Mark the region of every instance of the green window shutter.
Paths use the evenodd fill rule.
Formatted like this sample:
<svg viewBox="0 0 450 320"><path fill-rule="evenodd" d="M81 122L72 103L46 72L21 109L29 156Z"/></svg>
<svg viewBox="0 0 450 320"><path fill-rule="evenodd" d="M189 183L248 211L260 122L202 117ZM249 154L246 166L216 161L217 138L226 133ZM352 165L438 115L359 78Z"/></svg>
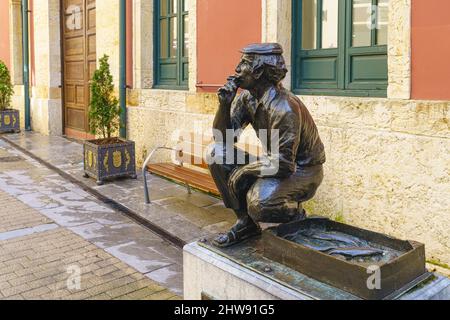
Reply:
<svg viewBox="0 0 450 320"><path fill-rule="evenodd" d="M320 0L294 1L293 1L294 20L293 47L296 54L294 58L294 74L295 88L310 89L338 89L339 75L338 44L334 45L324 45L325 39L324 34L329 30L323 26L324 14L324 2ZM334 38L337 39L338 30L335 30Z"/></svg>
<svg viewBox="0 0 450 320"><path fill-rule="evenodd" d="M155 32L154 36L155 44L155 87L159 88L176 89L187 89L188 85L188 63L187 40L188 13L185 0L155 0Z"/></svg>
<svg viewBox="0 0 450 320"><path fill-rule="evenodd" d="M386 91L388 83L388 72L386 48L380 48L377 50L370 50L371 48L366 48L359 50L356 50L360 48L351 48L347 57L347 78L346 89L352 90L356 90L360 89L365 90L377 90Z"/></svg>
<svg viewBox="0 0 450 320"><path fill-rule="evenodd" d="M377 45L377 28L375 28L376 11L374 10L381 1L377 0L346 0L346 38L345 44L346 52L346 84L345 88L351 90L382 91L386 92L388 84L387 49L387 45ZM361 13L371 15L371 28L365 26L366 40L356 41L358 34L355 29L365 21L359 22L358 17Z"/></svg>
<svg viewBox="0 0 450 320"><path fill-rule="evenodd" d="M317 50L317 52L309 51L302 52L300 56L300 63L298 67L299 86L302 88L307 88L311 89L318 88L331 88L338 89L338 61L337 50Z"/></svg>
<svg viewBox="0 0 450 320"><path fill-rule="evenodd" d="M363 96L386 96L388 79L386 35L387 19L387 0L293 0L293 86L295 91L300 94ZM370 25L365 25L368 17ZM370 28L375 24L379 28ZM380 5L383 10L378 10Z"/></svg>

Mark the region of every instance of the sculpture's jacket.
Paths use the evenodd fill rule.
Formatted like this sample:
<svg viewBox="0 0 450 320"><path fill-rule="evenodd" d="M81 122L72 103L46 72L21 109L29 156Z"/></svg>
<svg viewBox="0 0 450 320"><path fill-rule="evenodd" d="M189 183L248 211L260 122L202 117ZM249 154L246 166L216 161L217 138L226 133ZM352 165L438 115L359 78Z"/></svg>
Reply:
<svg viewBox="0 0 450 320"><path fill-rule="evenodd" d="M248 91L244 91L233 103L231 114L232 127L237 132L242 132L250 123L256 131L261 141L268 141L263 146L270 162L278 162L279 170L272 177L285 178L296 172L298 168L304 168L324 164L326 159L324 147L313 119L306 107L296 96L283 88L271 87L258 102ZM262 169L269 162L259 161L249 165L246 169ZM278 130L278 150L272 149L273 130Z"/></svg>

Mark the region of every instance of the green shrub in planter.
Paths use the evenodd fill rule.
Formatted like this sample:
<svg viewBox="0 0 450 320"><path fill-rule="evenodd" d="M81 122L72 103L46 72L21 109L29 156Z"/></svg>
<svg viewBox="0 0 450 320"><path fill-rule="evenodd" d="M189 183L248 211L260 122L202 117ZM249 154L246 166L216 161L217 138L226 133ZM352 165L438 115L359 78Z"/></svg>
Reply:
<svg viewBox="0 0 450 320"><path fill-rule="evenodd" d="M10 73L6 65L3 61L0 61L0 133L13 132L20 132L20 116L19 111L10 108L11 100L13 93L13 86L11 82Z"/></svg>
<svg viewBox="0 0 450 320"><path fill-rule="evenodd" d="M136 178L135 151L135 143L115 136L120 127L120 109L118 100L114 94L114 89L113 80L108 61L108 56L104 55L100 60L100 65L99 69L95 71L91 84L91 101L89 115L89 121L91 133L102 138L99 139L84 141L84 167L85 177L92 177L96 179L98 185L103 184L105 180L125 176Z"/></svg>

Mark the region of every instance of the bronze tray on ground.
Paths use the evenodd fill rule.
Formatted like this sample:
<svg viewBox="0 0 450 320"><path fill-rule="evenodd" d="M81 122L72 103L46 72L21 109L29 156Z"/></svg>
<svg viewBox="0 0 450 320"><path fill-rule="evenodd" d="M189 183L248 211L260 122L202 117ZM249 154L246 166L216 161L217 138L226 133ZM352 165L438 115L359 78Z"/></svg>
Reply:
<svg viewBox="0 0 450 320"><path fill-rule="evenodd" d="M291 223L268 229L263 232L262 239L263 254L266 258L285 265L305 275L351 293L361 298L369 300L376 300L387 299L395 293L413 283L418 283L429 276L425 264L425 246L419 242L398 240L385 235L365 230L329 220L316 218L298 222ZM298 243L285 239L286 237L302 230L309 230L313 228L321 228L329 232L337 232L362 239L376 248L383 248L398 253L392 258L370 263L366 261L349 260L327 254ZM374 280L373 276L379 276L379 287Z"/></svg>

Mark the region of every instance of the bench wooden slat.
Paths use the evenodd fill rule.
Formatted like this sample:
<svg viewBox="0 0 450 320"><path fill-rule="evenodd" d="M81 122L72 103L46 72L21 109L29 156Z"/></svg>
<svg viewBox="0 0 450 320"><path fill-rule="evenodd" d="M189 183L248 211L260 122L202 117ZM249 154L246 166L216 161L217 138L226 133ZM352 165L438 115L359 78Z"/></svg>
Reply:
<svg viewBox="0 0 450 320"><path fill-rule="evenodd" d="M178 152L177 157L176 156L177 161L183 162L185 164L189 164L193 166L199 167L203 169L208 169L209 167L203 155L198 155L191 152L194 150L190 150L186 148L187 149L183 149L182 156L179 156L182 154ZM256 157L262 155L262 149L255 150L247 148L248 150L247 152L252 155ZM238 146L239 149L243 150L245 149L240 147L242 146ZM257 151L255 152L248 152L250 151Z"/></svg>
<svg viewBox="0 0 450 320"><path fill-rule="evenodd" d="M150 170L152 172L174 180L184 184L187 183L191 186L216 195L220 195L214 182L210 176L206 174L198 173L192 170L193 169L183 168L173 164L164 164L157 167L151 167Z"/></svg>
<svg viewBox="0 0 450 320"><path fill-rule="evenodd" d="M168 164L162 164L152 165L149 167L149 171L155 174L161 175L177 181L183 183L188 183L193 186L194 184L198 186L202 186L208 189L212 189L213 185L212 181L208 181L208 179L212 179L209 176L201 173L194 174L193 170L180 167L176 165L167 163Z"/></svg>
<svg viewBox="0 0 450 320"><path fill-rule="evenodd" d="M148 171L154 174L169 178L182 183L187 183L191 186L198 189L208 192L215 195L220 195L220 194L211 176L208 174L194 171L194 170L176 165L171 163L161 163L157 164L152 164L148 166Z"/></svg>
<svg viewBox="0 0 450 320"><path fill-rule="evenodd" d="M213 186L215 185L213 179L209 174L205 173L199 172L190 168L184 167L169 163L161 163L159 164L151 165L150 170L156 170L170 174L174 175L182 173L183 177L178 178L183 182L188 182L191 180L197 180L201 182L206 185L209 184Z"/></svg>
<svg viewBox="0 0 450 320"><path fill-rule="evenodd" d="M179 154L177 156L177 160L186 164L188 164L205 169L208 169L208 165L203 157L198 155L192 154L188 152L183 152L183 156L181 158Z"/></svg>

